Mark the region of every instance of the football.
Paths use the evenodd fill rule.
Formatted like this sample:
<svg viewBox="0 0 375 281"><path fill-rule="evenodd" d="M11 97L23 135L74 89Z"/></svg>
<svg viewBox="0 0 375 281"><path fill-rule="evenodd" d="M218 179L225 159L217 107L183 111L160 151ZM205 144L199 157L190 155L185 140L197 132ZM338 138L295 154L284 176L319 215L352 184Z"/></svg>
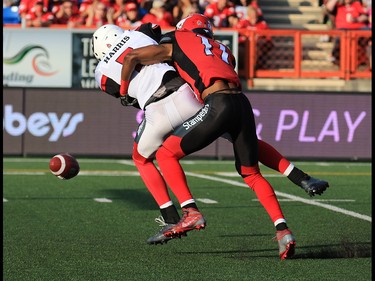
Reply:
<svg viewBox="0 0 375 281"><path fill-rule="evenodd" d="M79 173L80 169L78 161L71 155L67 153L61 153L63 154L58 154L52 157L49 164L49 168L52 174L59 178L60 179L66 180L70 179L74 177Z"/></svg>

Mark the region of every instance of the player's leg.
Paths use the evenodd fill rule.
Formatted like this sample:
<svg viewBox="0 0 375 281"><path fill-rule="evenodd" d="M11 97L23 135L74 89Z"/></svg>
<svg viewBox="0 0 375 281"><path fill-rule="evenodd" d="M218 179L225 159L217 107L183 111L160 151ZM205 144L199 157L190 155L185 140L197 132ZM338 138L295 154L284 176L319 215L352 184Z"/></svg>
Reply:
<svg viewBox="0 0 375 281"><path fill-rule="evenodd" d="M329 186L328 182L312 177L296 167L288 160L282 155L272 146L264 141L258 139L259 151L259 161L264 165L276 171L278 171L284 175L295 184L299 186L305 190L310 196L321 195Z"/></svg>
<svg viewBox="0 0 375 281"><path fill-rule="evenodd" d="M225 120L218 120L217 115L217 111L212 104L205 104L201 110L195 115L186 121L169 137L166 140L156 153L156 158L165 180L172 191L176 196L183 210L184 215L180 222L168 232L165 234L172 235L182 233L195 229L203 228L206 223L204 218L199 212L193 197L188 186L185 174L178 160L185 156L201 149L207 146L220 136L223 132L223 123Z"/></svg>
<svg viewBox="0 0 375 281"><path fill-rule="evenodd" d="M157 133L154 133L153 126L147 124L146 119L144 119L139 128L134 143L132 157L134 162L145 185L155 200L159 207L161 214L162 215L154 220L162 227L155 235L148 238L147 243L150 244L161 244L165 243L171 239L163 234L165 227L169 227L177 223L181 219L169 195L167 187L163 178L153 161L154 159L154 153L157 149L162 141L162 139L156 138Z"/></svg>
<svg viewBox="0 0 375 281"><path fill-rule="evenodd" d="M168 184L170 188L175 195L179 202L183 212L183 216L179 223L168 229L164 232L165 235L175 237L195 229L200 229L205 227L206 223L205 219L199 210L188 186L186 176L178 160L185 156L184 152L180 149L181 137L172 135L163 143L163 146L156 152L156 158L165 180Z"/></svg>
<svg viewBox="0 0 375 281"><path fill-rule="evenodd" d="M286 245L282 244L281 247L279 242L279 254L282 259L292 256L294 254L295 240L288 228L286 221L273 188L269 182L264 178L259 169L258 162L258 140L256 134L254 118L250 103L249 103L245 95L241 95L237 102L236 109L242 113L241 118L236 123L241 125L237 127L233 127L231 134L235 153L236 168L238 172L243 178L244 182L254 191L258 199L270 217L276 229L276 231L279 241L287 241Z"/></svg>
<svg viewBox="0 0 375 281"><path fill-rule="evenodd" d="M173 129L177 127L185 120L194 114L201 108L201 104L197 101L187 84L183 84L176 92L157 102L153 103L146 107L145 114L145 118L137 131L133 151L133 160L146 186L154 198L160 208L161 216L155 220L163 227L156 235L149 238L147 242L151 244L162 243L168 241L162 233L164 228L170 226L178 222L180 219L179 215L169 195L166 185L162 176L153 161L155 152L159 148L166 136L170 134Z"/></svg>
<svg viewBox="0 0 375 281"><path fill-rule="evenodd" d="M137 150L144 158L154 158L155 153L159 148L166 137L176 128L202 108L202 106L196 98L190 87L185 83L174 93L161 100L147 106L145 112L145 124L141 125L137 133L136 141L139 145ZM149 173L149 176L146 184L156 200L160 208L163 217L166 223L176 223L177 216L170 211L172 203L168 195L169 201L166 201L167 197L165 197L164 192L160 195L157 189L162 186L161 181L165 184L159 172L152 161L148 161L140 160L138 166L148 166L148 170L145 170L145 179ZM191 195L189 192L184 203L191 201Z"/></svg>

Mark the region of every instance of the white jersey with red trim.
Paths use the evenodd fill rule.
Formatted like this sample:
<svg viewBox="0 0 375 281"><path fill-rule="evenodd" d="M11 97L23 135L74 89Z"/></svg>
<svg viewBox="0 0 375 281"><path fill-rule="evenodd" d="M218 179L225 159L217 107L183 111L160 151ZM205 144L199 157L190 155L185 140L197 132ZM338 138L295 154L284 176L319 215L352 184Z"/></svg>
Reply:
<svg viewBox="0 0 375 281"><path fill-rule="evenodd" d="M135 30L126 30L106 54L98 64L95 71L95 79L101 90L118 98L121 80L121 73L123 58L130 50L150 45L156 45L159 43L142 32ZM162 81L164 74L168 71L176 71L173 67L165 63L161 63L145 66L138 65L132 74L128 90L128 95L131 97L136 98L141 109L144 109L145 104L161 85L154 81Z"/></svg>

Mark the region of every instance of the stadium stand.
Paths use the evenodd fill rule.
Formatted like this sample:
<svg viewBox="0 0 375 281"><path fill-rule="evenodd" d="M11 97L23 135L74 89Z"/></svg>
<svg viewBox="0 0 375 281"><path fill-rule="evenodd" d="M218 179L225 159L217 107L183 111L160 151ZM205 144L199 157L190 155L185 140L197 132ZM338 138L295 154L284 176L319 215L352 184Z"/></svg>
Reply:
<svg viewBox="0 0 375 281"><path fill-rule="evenodd" d="M327 30L327 25L323 23L323 18L322 9L319 4L319 0L280 0L276 1L270 0L259 1L259 5L271 29L293 29L316 30Z"/></svg>
<svg viewBox="0 0 375 281"><path fill-rule="evenodd" d="M365 87L366 91L371 88L371 63L368 63L368 54L358 54L359 63L353 59L356 55L357 42L363 38L371 38L371 33L353 33L345 37L346 43L346 59L335 64L332 60L332 51L334 47L334 40L343 33L335 32L325 20L322 4L324 0L252 0L245 3L257 3L269 28L266 33L261 31L257 32L252 28L243 28L251 32L240 33L240 39L245 38L247 42L245 53L248 55L239 61L239 70L248 87L269 90L282 89L311 90L323 88L335 91L350 90ZM3 6L3 25L20 24L19 7L12 4L7 7ZM138 6L138 12L144 14L152 7L146 5L154 2L150 1L141 1L145 6L134 0L123 0L123 3L131 4ZM266 36L272 43L272 48L264 44L249 44ZM90 0L74 0L81 4L81 13L85 4L94 2ZM109 0L100 0L100 2L106 3L115 2ZM17 0L5 0L13 3L20 2ZM134 22L141 23L141 18L137 18ZM57 24L53 24L50 28L56 28ZM257 47L250 52L251 46ZM76 27L85 27L85 23ZM235 3L243 1L230 0ZM53 2L60 2L60 0L53 0Z"/></svg>

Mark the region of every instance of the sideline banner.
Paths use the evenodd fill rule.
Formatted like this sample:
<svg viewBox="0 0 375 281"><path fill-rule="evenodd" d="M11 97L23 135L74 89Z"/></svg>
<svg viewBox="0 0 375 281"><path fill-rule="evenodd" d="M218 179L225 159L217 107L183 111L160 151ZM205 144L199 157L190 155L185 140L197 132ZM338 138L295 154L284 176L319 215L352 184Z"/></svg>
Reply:
<svg viewBox="0 0 375 281"><path fill-rule="evenodd" d="M63 87L61 88L71 87L72 83L71 60L72 62L72 40L71 32L67 30L39 28L27 29L11 29L3 28L3 86L8 87Z"/></svg>
<svg viewBox="0 0 375 281"><path fill-rule="evenodd" d="M96 85L95 76L95 69L97 64L97 60L94 56L92 49L91 38L94 31L86 30L80 30L82 31L72 33L73 38L73 60L72 71L73 75L72 88L79 89L94 89L99 87Z"/></svg>
<svg viewBox="0 0 375 281"><path fill-rule="evenodd" d="M118 100L98 90L29 89L25 90L5 88L3 99L3 155L48 155L61 152L69 152L78 155L88 155L128 157L132 154L133 137L143 117L143 112L134 108L122 106ZM251 100L256 121L258 137L274 146L285 156L300 159L336 159L371 160L372 128L371 94L325 93L318 94L297 92L292 94L282 93L254 92L245 94ZM218 158L233 157L232 145L224 139L219 139L210 146L192 155Z"/></svg>
<svg viewBox="0 0 375 281"><path fill-rule="evenodd" d="M94 74L97 63L92 51L91 40L94 29L59 29L37 28L27 29L3 28L3 35L4 42L3 47L3 87L11 87L48 88L52 87L61 88L86 89L98 89L95 79ZM232 51L238 61L238 32L219 30L215 32L215 38L228 46Z"/></svg>

